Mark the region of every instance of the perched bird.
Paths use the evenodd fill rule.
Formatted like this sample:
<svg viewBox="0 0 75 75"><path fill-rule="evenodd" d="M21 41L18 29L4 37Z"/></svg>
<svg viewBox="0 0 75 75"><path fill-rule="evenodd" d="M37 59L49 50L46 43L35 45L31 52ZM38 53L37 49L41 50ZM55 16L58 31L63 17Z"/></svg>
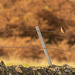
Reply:
<svg viewBox="0 0 75 75"><path fill-rule="evenodd" d="M65 33L65 31L64 27L61 27L61 32L64 33Z"/></svg>

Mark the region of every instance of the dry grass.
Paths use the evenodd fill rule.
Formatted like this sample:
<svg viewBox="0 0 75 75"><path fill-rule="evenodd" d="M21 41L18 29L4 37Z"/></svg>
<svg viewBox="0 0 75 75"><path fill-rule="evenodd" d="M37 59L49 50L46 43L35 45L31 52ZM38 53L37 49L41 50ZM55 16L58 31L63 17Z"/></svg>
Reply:
<svg viewBox="0 0 75 75"><path fill-rule="evenodd" d="M0 47L29 47L25 49L23 48L14 48L16 49L10 48L1 48L0 51L0 57L11 58L16 58L14 57L21 59L27 59L25 58L30 59L31 58L35 60L36 59L44 59L45 58L44 51L43 50L39 39L33 39L29 37L22 38L18 37L15 38L17 39L14 38L13 37L9 38L3 39L4 38L0 39L1 44L0 42ZM61 50L52 49L48 49L48 51L50 55L51 59L56 59L60 61L64 60L69 61L70 60L71 61L75 60L75 56L73 52L69 52L63 51L62 53L61 49L66 50L70 49L67 47L69 47L67 43L66 45L66 40L65 40L61 42L60 41L58 45L54 44L46 44L47 49L48 47L51 48L56 48ZM33 48L39 48L37 50ZM47 40L44 39L46 43ZM73 46L73 50L75 47L75 46ZM16 40L14 42L14 39ZM42 50L40 50L41 47Z"/></svg>
<svg viewBox="0 0 75 75"><path fill-rule="evenodd" d="M36 67L40 66L44 67L42 66L48 66L48 64L47 60L43 59L44 60L38 60L40 59L36 60L29 59L31 60L27 59L22 60L20 59L13 59L7 60L9 59L4 59L0 58L0 61L4 61L4 62L6 66L17 65L23 65L25 67L36 66ZM69 62L64 61L60 62L56 60L52 60L52 64L62 66L64 64L70 65L71 66L75 68L75 63L73 61Z"/></svg>
<svg viewBox="0 0 75 75"><path fill-rule="evenodd" d="M33 39L29 37L22 38L18 37L16 37L16 39L12 37L11 38L1 39L0 40L1 44L0 42L0 47L28 47L26 49L22 48L14 48L16 49L10 48L1 48L0 51L0 57L15 58L15 57L20 59L24 59L27 58L27 59L31 58L36 59L40 59L45 58L44 52L42 48L41 44L39 39ZM66 40L65 40L61 42L60 41L58 45L54 44L46 44L47 49L48 47L51 48L56 48L61 50L52 49L48 49L48 51L50 55L50 56L52 59L56 59L62 61L60 60L65 60L69 61L70 59L70 61L75 60L75 56L73 52L69 52L63 51L64 52L60 51L63 49L64 50L69 50L69 47L67 43L66 45ZM47 40L44 39L46 43ZM73 50L75 47L75 46L73 46ZM34 48L39 48L37 50ZM41 48L42 50L40 50Z"/></svg>
<svg viewBox="0 0 75 75"><path fill-rule="evenodd" d="M10 29L34 29L37 24L40 28L41 29L47 29L57 31L61 32L60 31L60 27L63 25L66 29L68 33L68 35L66 32L67 39L65 38L64 37L63 41L59 42L58 39L63 38L57 35L58 34L53 35L50 33L47 34L47 33L42 36L46 39L44 39L45 43L49 40L49 43L52 42L52 44L46 44L46 46L52 48L64 49L65 50L74 49L75 52L75 44L73 44L75 39L74 38L75 37L72 33L75 33L74 30L73 31L75 24L73 24L74 21L75 23L75 14L74 16L75 11L70 9L74 9L74 6L72 6L73 4L66 0L51 0L47 1L39 0L41 1L35 0L19 0L21 1L15 0L13 3L11 0L9 1L0 0L0 13L1 11L0 18L0 25L1 25L0 29L2 28L1 32L0 30L1 35L5 35L3 37L1 36L0 39L0 47L31 47L31 49L21 49L16 48L16 49L1 48L0 51L0 57L4 58L0 60L2 60L7 64L5 65L22 64L25 66L31 66L36 65L34 66L43 65L45 66L49 64L46 63L45 56L43 50L36 50L32 48L35 47L42 48L40 41L40 40L35 37L37 34L32 33L34 32L25 32L17 31L13 30L12 34L9 30ZM52 50L48 49L48 51L52 60L53 64L60 65L67 63L68 64L72 66L75 66L73 60L75 61L75 55L72 51L72 53L68 52L69 53L64 52L60 52L54 49ZM10 37L11 34L20 35L21 33L21 36L16 36L16 39L14 35ZM70 43L66 42L69 40L71 40L71 42ZM7 35L8 35L8 38L4 37ZM59 44L55 44L56 41ZM70 44L72 44L71 48L70 46L69 43ZM70 29L73 30L72 32L70 30ZM69 19L70 21L71 23L69 23ZM39 63L38 65L38 61L39 59ZM16 58L16 59L13 58L17 57ZM11 59L11 60L8 59L12 58ZM70 15L65 15L68 14ZM2 32L3 29L3 34ZM18 60L21 59L23 60ZM43 61L41 60L44 59ZM35 60L37 61L32 61ZM57 61L59 60L60 62ZM63 4L64 2L64 6ZM71 34L71 36L69 35ZM7 59L4 59L5 58ZM57 60L54 60L55 59ZM63 61L64 60L66 61ZM73 38L72 37L73 36Z"/></svg>

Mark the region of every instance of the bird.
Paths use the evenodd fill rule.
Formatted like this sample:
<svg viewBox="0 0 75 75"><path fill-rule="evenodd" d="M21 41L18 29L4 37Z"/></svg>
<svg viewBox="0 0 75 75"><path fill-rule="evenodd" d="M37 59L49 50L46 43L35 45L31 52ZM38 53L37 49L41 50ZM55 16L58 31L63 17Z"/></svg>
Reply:
<svg viewBox="0 0 75 75"><path fill-rule="evenodd" d="M65 33L65 31L64 27L61 27L61 32L64 33Z"/></svg>

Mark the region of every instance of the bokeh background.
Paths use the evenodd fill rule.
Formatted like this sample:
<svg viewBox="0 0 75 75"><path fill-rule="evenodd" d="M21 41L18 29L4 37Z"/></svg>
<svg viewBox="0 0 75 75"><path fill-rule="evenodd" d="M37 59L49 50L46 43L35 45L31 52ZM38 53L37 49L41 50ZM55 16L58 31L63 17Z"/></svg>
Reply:
<svg viewBox="0 0 75 75"><path fill-rule="evenodd" d="M43 64L46 65L47 63L47 61L42 47L36 31L24 31L27 30L35 30L35 27L38 26L39 26L40 30L56 31L54 32L45 32L41 31L48 51L51 59L53 61L51 62L56 64L56 62L61 63L64 61L65 61L64 64L69 62L74 63L75 61L75 1L73 0L0 0L0 60L7 60L8 63L10 59L11 60L14 60L16 63L18 58L18 60L24 60L25 63L27 60L27 63L31 61L33 62L36 61L38 63L39 60L41 65ZM62 26L65 28L66 31L63 35L60 30ZM2 48L4 47L27 47L25 48ZM56 48L54 49L48 49L50 48ZM31 64L33 64L32 62ZM23 61L22 62L23 64Z"/></svg>

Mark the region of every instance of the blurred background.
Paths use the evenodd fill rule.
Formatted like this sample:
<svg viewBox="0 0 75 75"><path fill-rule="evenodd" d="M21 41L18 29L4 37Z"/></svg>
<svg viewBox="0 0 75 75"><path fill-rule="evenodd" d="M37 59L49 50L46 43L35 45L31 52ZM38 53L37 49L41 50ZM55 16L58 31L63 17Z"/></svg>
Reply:
<svg viewBox="0 0 75 75"><path fill-rule="evenodd" d="M62 65L63 64L68 64L72 66L75 66L74 61L75 63L75 1L73 0L0 0L0 60L1 60L5 61L7 65L17 64L30 65L30 66L33 65L35 66L40 65L48 65L45 54L44 53L42 46L39 39L36 30L35 32L35 27L38 26L39 26L40 29L44 40L49 54L52 62L54 64ZM65 27L63 28L67 31L64 33L61 32L61 31L61 27ZM35 61L35 65L34 63ZM39 65L38 63L39 61Z"/></svg>

